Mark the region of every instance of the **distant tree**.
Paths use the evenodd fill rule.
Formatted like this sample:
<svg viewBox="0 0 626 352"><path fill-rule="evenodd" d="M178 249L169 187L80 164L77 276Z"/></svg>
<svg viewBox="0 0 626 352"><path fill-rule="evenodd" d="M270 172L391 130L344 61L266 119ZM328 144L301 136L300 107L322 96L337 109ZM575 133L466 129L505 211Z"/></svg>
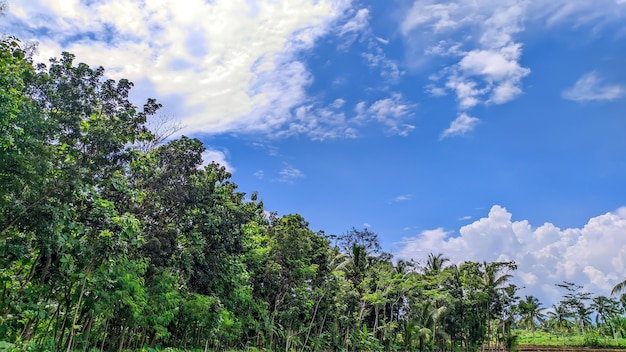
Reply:
<svg viewBox="0 0 626 352"><path fill-rule="evenodd" d="M589 308L586 306L586 302L591 299L591 293L581 291L583 286L570 282L564 281L561 283L555 285L566 290L562 300L560 301L560 305L564 307L570 316L574 317L576 323L580 329L582 334L585 334L585 329L591 325L591 321L589 317L591 312Z"/></svg>
<svg viewBox="0 0 626 352"><path fill-rule="evenodd" d="M341 251L344 253L348 253L352 251L354 246L360 247L366 252L373 256L380 254L382 250L377 233L373 232L366 228L362 230L359 230L353 227L351 230L337 237L337 242Z"/></svg>
<svg viewBox="0 0 626 352"><path fill-rule="evenodd" d="M620 282L613 287L611 292L611 296L615 296L619 294L624 293L626 292L626 280Z"/></svg>
<svg viewBox="0 0 626 352"><path fill-rule="evenodd" d="M437 254L429 253L423 270L425 274L429 274L434 275L441 273L445 267L446 263L450 263L450 258L446 257L441 253Z"/></svg>
<svg viewBox="0 0 626 352"><path fill-rule="evenodd" d="M524 300L519 302L518 306L520 317L520 325L522 325L529 329L534 331L536 327L544 322L545 316L543 312L546 308L541 307L541 303L536 297L532 296L526 296Z"/></svg>

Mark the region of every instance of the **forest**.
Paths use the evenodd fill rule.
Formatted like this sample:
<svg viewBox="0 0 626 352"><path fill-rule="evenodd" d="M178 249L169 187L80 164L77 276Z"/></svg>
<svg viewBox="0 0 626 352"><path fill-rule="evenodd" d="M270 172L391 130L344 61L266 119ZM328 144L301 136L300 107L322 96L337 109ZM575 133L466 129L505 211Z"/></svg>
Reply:
<svg viewBox="0 0 626 352"><path fill-rule="evenodd" d="M203 143L185 136L170 140L148 128L148 120L158 116L160 104L151 98L140 108L130 102L131 81L106 79L103 67L91 68L66 52L46 65L34 63L18 38L5 37L0 44L0 350L59 351L108 351L165 349L309 351L332 350L476 351L494 347L514 351L521 330L583 336L588 344L623 338L626 334L625 297L593 296L572 282L554 283L564 292L559 303L547 308L534 296L518 297L519 288L510 282L517 265L512 262L464 262L457 265L438 252L414 261L395 260L380 247L377 234L367 229L350 228L344 234L330 235L312 230L300 214L279 215L266 210L257 194L240 192L225 168L215 163L202 167Z"/></svg>

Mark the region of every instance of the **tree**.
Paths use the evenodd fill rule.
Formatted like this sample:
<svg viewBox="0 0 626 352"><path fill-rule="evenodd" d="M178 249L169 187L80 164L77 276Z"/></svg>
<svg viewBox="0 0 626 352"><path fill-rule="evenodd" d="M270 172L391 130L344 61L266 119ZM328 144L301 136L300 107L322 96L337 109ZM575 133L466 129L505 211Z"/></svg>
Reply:
<svg viewBox="0 0 626 352"><path fill-rule="evenodd" d="M614 321L613 317L620 315L623 311L619 306L618 302L612 299L605 296L597 296L593 298L590 308L595 312L595 323L597 328L603 328L607 326L610 331L610 335L615 339L617 338L616 330L613 323Z"/></svg>
<svg viewBox="0 0 626 352"><path fill-rule="evenodd" d="M613 287L611 292L611 296L613 296L626 292L626 280L625 280L618 283Z"/></svg>
<svg viewBox="0 0 626 352"><path fill-rule="evenodd" d="M589 292L581 292L583 286L571 282L563 281L562 283L554 285L567 290L559 304L567 311L570 316L575 318L577 324L584 336L585 332L585 329L591 325L591 321L589 317L591 312L586 305L585 302L589 300L591 295Z"/></svg>
<svg viewBox="0 0 626 352"><path fill-rule="evenodd" d="M520 325L524 326L529 329L533 331L537 328L538 325L542 324L545 318L545 314L543 312L546 308L541 307L541 303L536 297L532 296L526 296L524 300L519 302L518 306L520 317Z"/></svg>
<svg viewBox="0 0 626 352"><path fill-rule="evenodd" d="M445 267L446 263L450 262L450 259L446 257L441 253L434 255L433 253L429 253L426 262L424 269L424 274L437 274L442 272Z"/></svg>
<svg viewBox="0 0 626 352"><path fill-rule="evenodd" d="M564 332L570 329L571 325L570 319L571 314L568 310L563 304L559 303L558 305L553 305L552 310L547 313L548 317L547 325L555 331L560 332L564 339Z"/></svg>

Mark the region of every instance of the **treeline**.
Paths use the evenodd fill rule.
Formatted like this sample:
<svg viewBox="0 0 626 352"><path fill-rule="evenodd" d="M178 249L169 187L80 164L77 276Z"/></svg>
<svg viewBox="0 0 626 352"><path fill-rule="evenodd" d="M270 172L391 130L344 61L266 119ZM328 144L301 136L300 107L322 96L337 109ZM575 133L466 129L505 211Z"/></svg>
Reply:
<svg viewBox="0 0 626 352"><path fill-rule="evenodd" d="M561 300L549 307L545 307L540 300L533 296L526 296L517 303L516 309L518 317L516 327L530 331L532 337L537 330L559 336L561 341L565 342L567 337L579 337L579 343L588 347L624 346L623 340L626 336L626 295L622 295L618 298L600 295L595 297L589 292L584 291L583 287L572 282L565 281L556 285L562 292ZM624 289L619 285L612 292L615 296Z"/></svg>
<svg viewBox="0 0 626 352"><path fill-rule="evenodd" d="M475 350L495 342L510 348L516 342L511 332L519 315L517 288L508 281L516 267L513 262L468 262L454 266L442 255L431 255L422 262L392 261L391 255L382 251L375 232L353 229L335 237L312 231L302 215L268 215L254 193L246 200L224 168L214 163L202 168L202 142L184 137L160 144L161 137L148 130L145 123L156 114L161 106L151 98L139 109L127 99L133 83L105 79L103 69L74 63L74 56L66 52L46 65L34 65L16 38L4 38L0 46L0 322L0 345L35 350L114 350L167 347L211 349L312 350Z"/></svg>

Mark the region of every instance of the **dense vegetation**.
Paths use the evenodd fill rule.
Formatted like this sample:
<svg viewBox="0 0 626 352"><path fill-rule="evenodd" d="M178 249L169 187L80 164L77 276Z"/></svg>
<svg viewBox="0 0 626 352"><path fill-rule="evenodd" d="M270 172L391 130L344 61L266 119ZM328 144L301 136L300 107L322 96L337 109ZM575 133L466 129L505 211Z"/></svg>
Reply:
<svg viewBox="0 0 626 352"><path fill-rule="evenodd" d="M381 249L375 232L353 229L335 237L312 231L302 215L268 215L254 193L246 200L224 168L214 163L201 168L203 147L199 140L182 137L165 143L145 126L161 106L151 99L140 110L127 99L133 83L105 79L103 69L76 63L69 52L45 65L33 65L16 38L4 38L0 46L0 344L35 350L114 350L162 347L213 349L330 350L472 350L495 343L511 348L516 343L512 328L519 327L534 331L544 326L564 334L575 331L617 338L625 333L623 305L606 297L591 298L574 284L563 283L564 299L545 320L541 304L531 296L519 301L516 287L509 282L516 265L511 262L467 262L455 266L442 255L431 254L422 262L395 261ZM597 312L595 322L589 319L592 308Z"/></svg>

